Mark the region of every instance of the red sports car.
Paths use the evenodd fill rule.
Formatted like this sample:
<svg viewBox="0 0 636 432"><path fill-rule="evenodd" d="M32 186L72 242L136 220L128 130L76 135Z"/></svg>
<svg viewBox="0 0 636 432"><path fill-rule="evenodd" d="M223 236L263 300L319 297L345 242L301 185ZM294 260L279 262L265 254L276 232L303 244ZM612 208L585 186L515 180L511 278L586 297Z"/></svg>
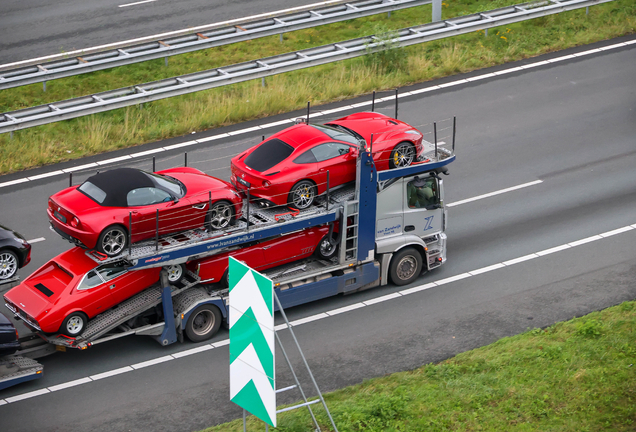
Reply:
<svg viewBox="0 0 636 432"><path fill-rule="evenodd" d="M329 225L325 225L273 238L260 243L256 242L252 245L244 245L239 249L226 252L204 259L188 263L187 268L193 272L198 274L201 279L202 283L215 283L220 282L223 286L228 286L227 273L229 256L241 261L257 271L261 271L308 257L315 253L320 259L329 259L335 255L337 248L335 240L337 234L329 234Z"/></svg>
<svg viewBox="0 0 636 432"><path fill-rule="evenodd" d="M47 212L52 228L63 237L77 245L96 250L110 256L116 256L127 247L129 233L133 243L156 236L157 216L160 235L206 226L209 229L220 229L234 223L241 213L242 199L229 183L207 175L197 169L185 167L170 169L152 173L130 168L118 168L93 175L80 185L67 188L50 197ZM132 225L132 232L127 232Z"/></svg>
<svg viewBox="0 0 636 432"><path fill-rule="evenodd" d="M88 320L149 287L159 280L161 268L154 268L129 271L119 263L112 263L100 265L87 256L84 249L75 247L52 259L21 283L4 294L5 303L10 310L34 329L46 333L55 333L60 332L72 337L78 336L85 330ZM170 282L175 283L183 277L183 265L167 267Z"/></svg>
<svg viewBox="0 0 636 432"><path fill-rule="evenodd" d="M270 206L291 205L299 209L305 209L312 204L316 196L325 192L327 185L327 172L329 172L329 184L332 188L355 180L357 154L361 144L368 148L373 134L372 151L377 170L407 166L420 159L424 149L421 133L410 125L379 113L366 112L354 114L322 125L298 124L275 134L266 140L233 158L231 162L231 181L238 190L246 190L261 203Z"/></svg>

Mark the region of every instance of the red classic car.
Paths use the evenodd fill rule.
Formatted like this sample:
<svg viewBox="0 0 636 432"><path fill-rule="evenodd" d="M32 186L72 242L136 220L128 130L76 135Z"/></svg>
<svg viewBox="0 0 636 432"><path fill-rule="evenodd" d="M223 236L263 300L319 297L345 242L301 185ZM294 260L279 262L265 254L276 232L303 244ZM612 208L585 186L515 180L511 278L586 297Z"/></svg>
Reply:
<svg viewBox="0 0 636 432"><path fill-rule="evenodd" d="M77 337L85 330L88 320L140 292L159 281L161 268L154 268L129 271L119 263L112 263L100 265L87 256L84 249L75 247L52 259L21 283L3 295L7 307L31 328L46 333L62 333L72 337ZM167 267L170 283L176 283L183 275L183 265Z"/></svg>
<svg viewBox="0 0 636 432"><path fill-rule="evenodd" d="M329 172L329 184L332 188L355 180L357 153L361 145L372 146L373 158L378 170L407 166L420 159L423 152L422 135L418 130L403 122L378 113L358 113L321 125L298 124L275 134L259 144L233 158L231 162L231 182L239 190L245 191L249 188L251 197L255 197L261 204L279 206L288 204L299 209L305 209L312 204L316 196L325 192L327 185L327 172Z"/></svg>
<svg viewBox="0 0 636 432"><path fill-rule="evenodd" d="M335 240L337 236L337 223L335 234L330 234L329 224L276 237L259 243L257 242L251 245L244 245L239 248L204 259L186 264L187 268L193 272L198 274L201 279L202 283L221 283L224 287L228 285L227 273L229 256L241 261L257 271L261 271L308 257L315 253L320 259L328 259L335 255L337 248Z"/></svg>
<svg viewBox="0 0 636 432"><path fill-rule="evenodd" d="M205 226L209 229L220 229L234 223L241 213L242 199L229 183L207 175L197 169L185 167L170 169L152 173L130 168L118 168L93 175L80 185L67 188L50 197L47 212L52 228L63 237L77 245L97 250L109 256L116 256L126 248L129 234L133 243L155 236L157 226L161 235ZM127 231L132 226L131 234Z"/></svg>

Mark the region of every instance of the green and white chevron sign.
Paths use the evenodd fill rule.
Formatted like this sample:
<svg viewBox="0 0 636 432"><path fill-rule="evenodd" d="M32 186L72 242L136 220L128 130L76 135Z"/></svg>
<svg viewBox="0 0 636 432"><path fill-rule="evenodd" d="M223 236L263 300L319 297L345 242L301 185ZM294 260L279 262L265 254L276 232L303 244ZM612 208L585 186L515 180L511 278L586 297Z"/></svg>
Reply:
<svg viewBox="0 0 636 432"><path fill-rule="evenodd" d="M274 360L275 348L274 318L273 309L273 285L271 280L253 270L236 259L229 257L229 323L230 331L230 397L232 401L263 421L275 427L276 423L275 362Z"/></svg>

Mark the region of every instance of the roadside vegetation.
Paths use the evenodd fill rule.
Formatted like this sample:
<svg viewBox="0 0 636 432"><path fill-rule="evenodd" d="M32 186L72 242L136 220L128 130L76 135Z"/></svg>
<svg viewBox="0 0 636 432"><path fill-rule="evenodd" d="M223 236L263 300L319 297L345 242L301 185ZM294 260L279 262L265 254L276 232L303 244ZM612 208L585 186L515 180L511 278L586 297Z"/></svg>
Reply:
<svg viewBox="0 0 636 432"><path fill-rule="evenodd" d="M0 135L0 174L16 171L168 138L303 108L309 100L314 106L379 90L392 88L535 56L544 53L633 33L636 27L636 3L632 0L618 0L589 8L589 15L582 9L488 30L488 37L481 31L405 48L390 47L384 54L372 53L364 57L311 68L267 78L265 87L257 80L135 106L15 132L12 138L9 133ZM391 30L431 22L431 7L424 6L391 13L391 18L384 14L285 34L283 44L274 36L173 57L166 68L163 59L48 82L44 93L41 83L0 91L0 113L226 65L377 33L391 34ZM446 0L443 4L443 19L519 3L514 0Z"/></svg>
<svg viewBox="0 0 636 432"><path fill-rule="evenodd" d="M373 379L324 395L339 432L436 431L557 431L561 432L602 431L632 431L636 429L636 302L632 301L543 329L534 329L517 336L502 339L490 345L467 352L437 364L428 364L415 370ZM269 430L292 432L314 430L307 409L298 409L278 415L278 428ZM205 430L231 432L244 430L241 419ZM333 430L324 411L318 403L314 409L322 431ZM247 431L261 431L265 429L264 423L249 415Z"/></svg>

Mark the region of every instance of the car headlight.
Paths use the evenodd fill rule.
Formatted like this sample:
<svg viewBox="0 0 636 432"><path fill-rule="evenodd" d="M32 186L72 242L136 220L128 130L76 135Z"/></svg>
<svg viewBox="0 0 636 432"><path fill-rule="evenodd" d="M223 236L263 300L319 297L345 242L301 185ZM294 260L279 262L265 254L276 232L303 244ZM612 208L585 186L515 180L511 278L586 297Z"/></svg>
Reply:
<svg viewBox="0 0 636 432"><path fill-rule="evenodd" d="M16 237L12 238L19 243L25 246L29 245L29 243L24 239Z"/></svg>

